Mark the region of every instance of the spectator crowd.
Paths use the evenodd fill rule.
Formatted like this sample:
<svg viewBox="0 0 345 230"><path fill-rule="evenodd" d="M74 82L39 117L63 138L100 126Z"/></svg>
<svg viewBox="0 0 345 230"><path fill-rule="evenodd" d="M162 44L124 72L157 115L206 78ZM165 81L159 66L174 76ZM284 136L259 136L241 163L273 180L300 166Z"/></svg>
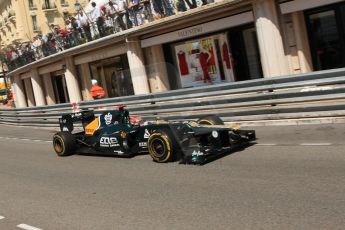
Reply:
<svg viewBox="0 0 345 230"><path fill-rule="evenodd" d="M90 13L85 13L84 9L80 9L75 16L68 16L65 20L65 26L61 27L53 24L49 25L51 31L46 34L36 34L30 42L23 43L14 45L1 51L0 58L3 63L6 63L9 70L10 71L32 62L72 47L112 34L138 26L156 20L195 8L199 6L214 2L214 0L178 0L173 1L171 0L110 0L106 5L99 5L95 2L90 2L93 9Z"/></svg>

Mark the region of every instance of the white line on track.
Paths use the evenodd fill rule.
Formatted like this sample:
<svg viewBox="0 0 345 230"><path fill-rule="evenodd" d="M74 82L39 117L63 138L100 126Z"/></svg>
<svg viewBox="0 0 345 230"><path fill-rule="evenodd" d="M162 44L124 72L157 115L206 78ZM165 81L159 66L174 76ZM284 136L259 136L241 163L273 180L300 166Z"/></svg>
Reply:
<svg viewBox="0 0 345 230"><path fill-rule="evenodd" d="M18 225L17 226L17 227L22 229L29 230L43 230L39 228L38 228L25 224L20 224Z"/></svg>
<svg viewBox="0 0 345 230"><path fill-rule="evenodd" d="M2 219L6 219L5 218L4 216L0 216L0 220Z"/></svg>
<svg viewBox="0 0 345 230"><path fill-rule="evenodd" d="M331 143L302 143L299 145L304 146L329 146L333 144Z"/></svg>
<svg viewBox="0 0 345 230"><path fill-rule="evenodd" d="M262 146L275 146L278 144L272 143L259 143L255 145Z"/></svg>
<svg viewBox="0 0 345 230"><path fill-rule="evenodd" d="M38 142L45 142L50 143L53 141L44 140L32 139L24 138L8 137L1 137L0 135L0 139L13 140L27 141Z"/></svg>

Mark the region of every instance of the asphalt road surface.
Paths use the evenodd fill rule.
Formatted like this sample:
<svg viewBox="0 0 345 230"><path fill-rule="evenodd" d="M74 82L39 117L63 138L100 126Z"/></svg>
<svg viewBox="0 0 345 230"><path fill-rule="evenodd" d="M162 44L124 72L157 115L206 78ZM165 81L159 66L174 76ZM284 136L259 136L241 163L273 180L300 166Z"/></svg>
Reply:
<svg viewBox="0 0 345 230"><path fill-rule="evenodd" d="M259 139L255 145L229 155L203 166L181 165L177 163L160 164L154 163L148 155L138 156L130 159L79 155L67 157L57 157L52 148L51 139L53 131L45 129L35 129L6 126L0 126L0 230L24 229L33 230L62 230L153 229L312 229L345 229L345 124L334 125L273 127L255 127Z"/></svg>

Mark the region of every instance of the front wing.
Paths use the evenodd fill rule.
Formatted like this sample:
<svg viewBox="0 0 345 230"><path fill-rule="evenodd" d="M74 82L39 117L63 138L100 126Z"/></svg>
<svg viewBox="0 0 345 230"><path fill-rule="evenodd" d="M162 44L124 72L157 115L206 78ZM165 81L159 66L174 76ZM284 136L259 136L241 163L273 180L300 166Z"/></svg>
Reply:
<svg viewBox="0 0 345 230"><path fill-rule="evenodd" d="M236 130L235 133L236 136L231 135L231 131L228 137L222 136L224 137L215 139L213 143L204 144L199 141L203 138L198 137L196 138L197 142L189 145L182 148L183 155L180 163L189 164L199 164L201 165L222 157L242 148L244 148L252 144L256 139L256 135L254 130ZM229 138L228 141L220 140L223 138Z"/></svg>

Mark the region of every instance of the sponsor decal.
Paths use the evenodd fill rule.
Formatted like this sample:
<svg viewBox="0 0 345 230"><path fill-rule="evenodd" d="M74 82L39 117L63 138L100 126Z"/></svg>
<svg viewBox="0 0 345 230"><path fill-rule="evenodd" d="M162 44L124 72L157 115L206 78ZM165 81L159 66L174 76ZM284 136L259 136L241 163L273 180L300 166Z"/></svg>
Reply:
<svg viewBox="0 0 345 230"><path fill-rule="evenodd" d="M122 131L120 133L121 138L124 138L122 139L126 138L127 134L126 132Z"/></svg>
<svg viewBox="0 0 345 230"><path fill-rule="evenodd" d="M139 142L139 147L147 147L147 142Z"/></svg>
<svg viewBox="0 0 345 230"><path fill-rule="evenodd" d="M146 129L145 128L144 139L146 139L150 137L150 134L148 130Z"/></svg>
<svg viewBox="0 0 345 230"><path fill-rule="evenodd" d="M219 134L218 133L217 131L212 131L212 136L215 138L217 138Z"/></svg>
<svg viewBox="0 0 345 230"><path fill-rule="evenodd" d="M192 153L192 156L202 156L205 154L199 150L198 151L194 150Z"/></svg>
<svg viewBox="0 0 345 230"><path fill-rule="evenodd" d="M194 121L190 121L189 123L188 121L188 125L192 127L197 127L200 125L198 123Z"/></svg>
<svg viewBox="0 0 345 230"><path fill-rule="evenodd" d="M76 114L72 114L71 117L73 118L77 117L81 117L82 115L82 113L74 113Z"/></svg>
<svg viewBox="0 0 345 230"><path fill-rule="evenodd" d="M63 127L62 131L68 131L70 130L66 127Z"/></svg>
<svg viewBox="0 0 345 230"><path fill-rule="evenodd" d="M119 150L115 150L113 151L119 155L123 155L125 153L123 151Z"/></svg>
<svg viewBox="0 0 345 230"><path fill-rule="evenodd" d="M105 123L106 125L110 125L112 120L112 115L109 111L108 114L107 113L104 117Z"/></svg>
<svg viewBox="0 0 345 230"><path fill-rule="evenodd" d="M119 143L116 137L102 137L100 140L100 146L103 147L115 147L119 146Z"/></svg>

